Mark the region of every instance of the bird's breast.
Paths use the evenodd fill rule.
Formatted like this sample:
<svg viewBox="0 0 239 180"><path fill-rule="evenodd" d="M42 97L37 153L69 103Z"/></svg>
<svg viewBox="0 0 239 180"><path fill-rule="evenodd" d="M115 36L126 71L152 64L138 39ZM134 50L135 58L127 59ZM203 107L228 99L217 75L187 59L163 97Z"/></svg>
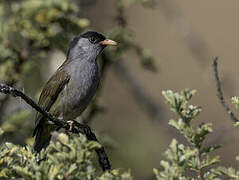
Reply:
<svg viewBox="0 0 239 180"><path fill-rule="evenodd" d="M90 63L84 64L82 65L77 68L75 67L72 68L70 74L71 77L69 82L66 86L64 90L64 101L63 105L64 109L63 113L64 112L63 116L67 119L74 119L82 113L86 108L95 94L96 91L99 83L99 77L98 66L96 63L92 63L88 62Z"/></svg>

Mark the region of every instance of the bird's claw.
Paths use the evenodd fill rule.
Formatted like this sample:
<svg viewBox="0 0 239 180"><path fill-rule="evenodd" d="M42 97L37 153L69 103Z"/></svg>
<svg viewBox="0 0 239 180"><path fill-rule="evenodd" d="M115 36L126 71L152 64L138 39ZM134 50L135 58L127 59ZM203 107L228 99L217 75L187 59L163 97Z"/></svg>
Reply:
<svg viewBox="0 0 239 180"><path fill-rule="evenodd" d="M69 130L71 132L73 127L74 121L70 120L66 122L69 124L70 127Z"/></svg>

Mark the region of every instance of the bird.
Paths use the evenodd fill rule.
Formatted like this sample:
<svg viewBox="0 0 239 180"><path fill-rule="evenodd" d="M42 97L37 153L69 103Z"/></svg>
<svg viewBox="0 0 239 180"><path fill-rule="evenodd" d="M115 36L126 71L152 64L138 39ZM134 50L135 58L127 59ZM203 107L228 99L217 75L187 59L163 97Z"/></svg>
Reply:
<svg viewBox="0 0 239 180"><path fill-rule="evenodd" d="M86 109L96 92L100 81L99 68L97 57L101 54L105 47L112 45L118 45L115 41L108 39L101 33L94 31L87 31L77 36L71 41L67 52L66 59L63 63L51 77L44 86L39 98L38 105L55 117L61 119L68 121L74 120L76 118ZM49 145L51 138L53 132L60 128L49 122L41 113L36 113L35 122L35 128L33 134L35 138L33 146L34 151L38 153L44 148L44 149Z"/></svg>

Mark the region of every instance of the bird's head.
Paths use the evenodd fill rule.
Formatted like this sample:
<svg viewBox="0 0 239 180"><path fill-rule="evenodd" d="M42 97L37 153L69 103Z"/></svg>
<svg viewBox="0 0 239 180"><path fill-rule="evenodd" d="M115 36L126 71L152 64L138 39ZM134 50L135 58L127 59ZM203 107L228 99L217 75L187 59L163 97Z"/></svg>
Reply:
<svg viewBox="0 0 239 180"><path fill-rule="evenodd" d="M88 58L96 58L102 51L106 46L111 45L117 45L117 43L115 41L108 39L103 35L97 32L93 31L89 31L77 36L71 41L69 49L67 55L67 59L72 59L79 58L83 59Z"/></svg>

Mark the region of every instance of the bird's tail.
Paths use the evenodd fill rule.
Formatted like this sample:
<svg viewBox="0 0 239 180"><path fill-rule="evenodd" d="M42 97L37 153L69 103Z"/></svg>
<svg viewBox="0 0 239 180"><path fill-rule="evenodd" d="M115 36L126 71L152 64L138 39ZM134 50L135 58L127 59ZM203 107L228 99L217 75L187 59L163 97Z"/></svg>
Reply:
<svg viewBox="0 0 239 180"><path fill-rule="evenodd" d="M51 131L49 131L49 128L45 127L37 126L35 130L35 139L33 147L35 152L39 153L43 148L46 148L49 144L51 137Z"/></svg>

